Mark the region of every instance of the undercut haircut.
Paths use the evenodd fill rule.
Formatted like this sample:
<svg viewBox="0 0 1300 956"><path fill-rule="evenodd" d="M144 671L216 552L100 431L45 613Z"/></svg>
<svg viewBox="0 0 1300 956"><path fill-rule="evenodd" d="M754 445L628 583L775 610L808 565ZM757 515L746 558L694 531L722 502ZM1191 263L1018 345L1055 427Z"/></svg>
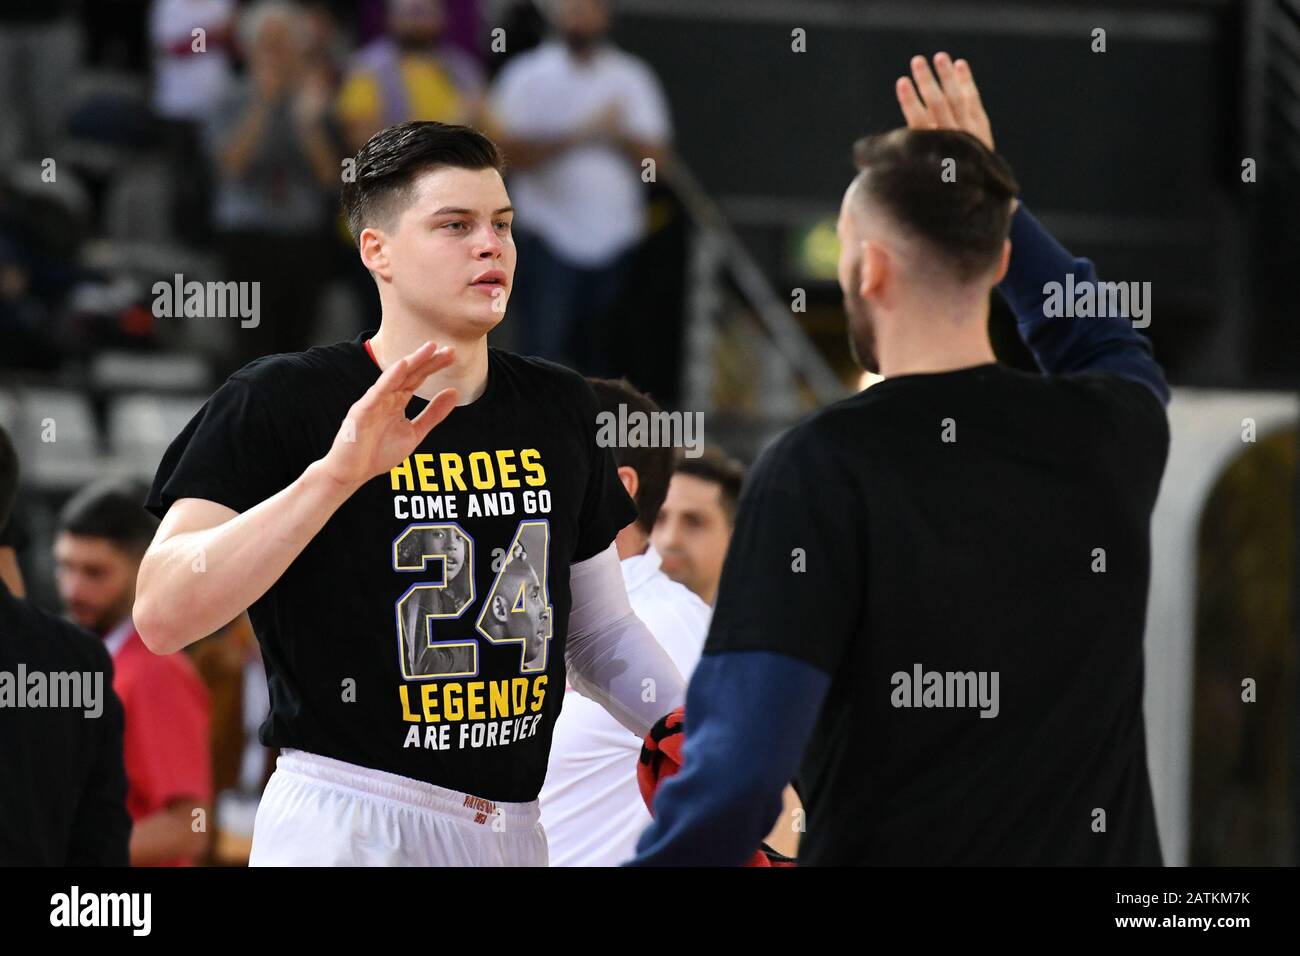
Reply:
<svg viewBox="0 0 1300 956"><path fill-rule="evenodd" d="M640 529L648 534L652 531L667 494L669 483L679 455L678 449L671 447L616 447L611 450L617 467L631 467L638 475L638 486L634 500L637 510L636 522ZM628 412L642 412L650 422L653 415L663 413L659 405L625 379L587 378L597 397L600 412L608 412L618 417L620 404L627 406Z"/></svg>
<svg viewBox="0 0 1300 956"><path fill-rule="evenodd" d="M858 170L859 195L939 255L958 279L966 283L993 269L1000 259L1003 243L1009 235L1012 201L1020 189L1007 162L969 133L955 130L915 130L904 128L858 139L852 154Z"/></svg>
<svg viewBox="0 0 1300 956"><path fill-rule="evenodd" d="M496 145L482 133L470 127L429 121L415 121L393 126L376 133L354 156L354 178L342 186L341 203L352 239L357 243L362 230L372 226L390 229L412 201L415 179L425 171L446 167L474 170L491 169L503 172L504 161Z"/></svg>

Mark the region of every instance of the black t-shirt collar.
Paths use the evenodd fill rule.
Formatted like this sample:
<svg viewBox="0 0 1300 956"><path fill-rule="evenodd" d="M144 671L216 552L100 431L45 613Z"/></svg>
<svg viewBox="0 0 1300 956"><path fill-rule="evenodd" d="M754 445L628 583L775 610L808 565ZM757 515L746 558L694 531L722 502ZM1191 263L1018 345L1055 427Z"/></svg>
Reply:
<svg viewBox="0 0 1300 956"><path fill-rule="evenodd" d="M999 362L990 362L956 369L934 372L919 372L902 374L888 377L876 384L873 388L880 388L888 385L909 382L921 382L940 383L952 381L959 381L969 378L974 378L1000 368Z"/></svg>
<svg viewBox="0 0 1300 956"><path fill-rule="evenodd" d="M367 389L377 380L382 371L366 343L377 334L378 329L366 329L349 343L349 351L362 375L362 379ZM499 360L496 349L489 347L487 381L482 395L466 405L457 406L452 412L468 410L486 404L493 394L499 374L497 364ZM429 403L427 399L413 394L411 403L419 403L418 407L422 408Z"/></svg>

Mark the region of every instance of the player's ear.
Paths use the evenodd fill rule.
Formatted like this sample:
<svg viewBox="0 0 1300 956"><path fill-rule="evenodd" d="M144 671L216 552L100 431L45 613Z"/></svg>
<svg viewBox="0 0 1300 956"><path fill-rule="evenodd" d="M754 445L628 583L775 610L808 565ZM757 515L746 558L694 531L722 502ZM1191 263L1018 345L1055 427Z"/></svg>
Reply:
<svg viewBox="0 0 1300 956"><path fill-rule="evenodd" d="M636 471L628 465L617 467L617 473L628 495L635 501L639 485L639 477Z"/></svg>
<svg viewBox="0 0 1300 956"><path fill-rule="evenodd" d="M1011 243L1008 238L1003 244L1001 255L993 281L995 286L1003 280L1008 270L1011 251Z"/></svg>
<svg viewBox="0 0 1300 956"><path fill-rule="evenodd" d="M359 253L363 264L368 270L381 278L387 279L391 277L391 263L388 253L387 235L371 226L363 230L358 238Z"/></svg>
<svg viewBox="0 0 1300 956"><path fill-rule="evenodd" d="M492 606L492 616L500 623L505 623L509 620L506 606L504 599L499 595L493 597Z"/></svg>
<svg viewBox="0 0 1300 956"><path fill-rule="evenodd" d="M864 239L861 243L861 269L859 275L858 296L865 299L875 297L882 288L888 269L888 256L885 250L878 242Z"/></svg>

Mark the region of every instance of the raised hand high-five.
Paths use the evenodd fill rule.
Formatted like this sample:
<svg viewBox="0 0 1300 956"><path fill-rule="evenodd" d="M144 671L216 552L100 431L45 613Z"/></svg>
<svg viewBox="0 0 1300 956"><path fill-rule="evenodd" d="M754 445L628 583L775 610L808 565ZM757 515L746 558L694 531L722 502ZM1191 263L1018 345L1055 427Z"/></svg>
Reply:
<svg viewBox="0 0 1300 956"><path fill-rule="evenodd" d="M398 465L415 450L432 429L444 419L455 406L458 397L455 389L447 388L438 393L414 419L407 419L405 409L414 392L428 376L450 365L455 355L452 346L437 348L431 341L391 365L350 409L330 450L321 462L327 475L347 487L356 487Z"/></svg>
<svg viewBox="0 0 1300 956"><path fill-rule="evenodd" d="M986 114L969 64L963 58L954 62L945 51L934 54L934 72L924 56L916 55L910 61L911 77L900 77L896 82L896 96L908 127L912 129L954 129L964 131L976 137L990 150L995 149L990 122Z"/></svg>

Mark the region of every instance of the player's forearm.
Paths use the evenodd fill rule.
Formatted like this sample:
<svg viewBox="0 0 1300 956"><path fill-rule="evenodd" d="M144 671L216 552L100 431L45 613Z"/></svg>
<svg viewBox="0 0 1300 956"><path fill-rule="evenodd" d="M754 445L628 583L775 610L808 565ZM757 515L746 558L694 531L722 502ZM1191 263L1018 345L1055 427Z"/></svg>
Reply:
<svg viewBox="0 0 1300 956"><path fill-rule="evenodd" d="M680 705L685 694L685 683L674 663L642 621L635 615L628 600L615 544L611 543L604 551L570 566L571 608L565 654L570 680L580 693L602 705L607 712L638 737L643 737L660 717Z"/></svg>
<svg viewBox="0 0 1300 956"><path fill-rule="evenodd" d="M353 491L327 475L319 462L310 465L295 482L262 503L213 528L179 533L152 547L140 566L133 618L142 639L155 653L173 653L228 624L266 592L275 583Z"/></svg>
<svg viewBox="0 0 1300 956"><path fill-rule="evenodd" d="M1067 288L1097 288L1097 272L1091 260L1073 257L1021 204L1013 215L1011 233L1012 250L1008 273L998 288L1016 314L1019 332L1041 368L1050 374L1077 372L1107 372L1147 386L1163 402L1168 403L1168 387L1146 339L1135 331L1128 316L1078 316L1068 313L1049 316L1045 307L1056 283L1059 296Z"/></svg>
<svg viewBox="0 0 1300 956"><path fill-rule="evenodd" d="M661 716L681 705L685 694L685 683L677 667L643 622L633 612L618 621L604 627L601 632L576 641L571 639L566 651L570 680L579 692L601 704L607 712L638 737L643 737Z"/></svg>

